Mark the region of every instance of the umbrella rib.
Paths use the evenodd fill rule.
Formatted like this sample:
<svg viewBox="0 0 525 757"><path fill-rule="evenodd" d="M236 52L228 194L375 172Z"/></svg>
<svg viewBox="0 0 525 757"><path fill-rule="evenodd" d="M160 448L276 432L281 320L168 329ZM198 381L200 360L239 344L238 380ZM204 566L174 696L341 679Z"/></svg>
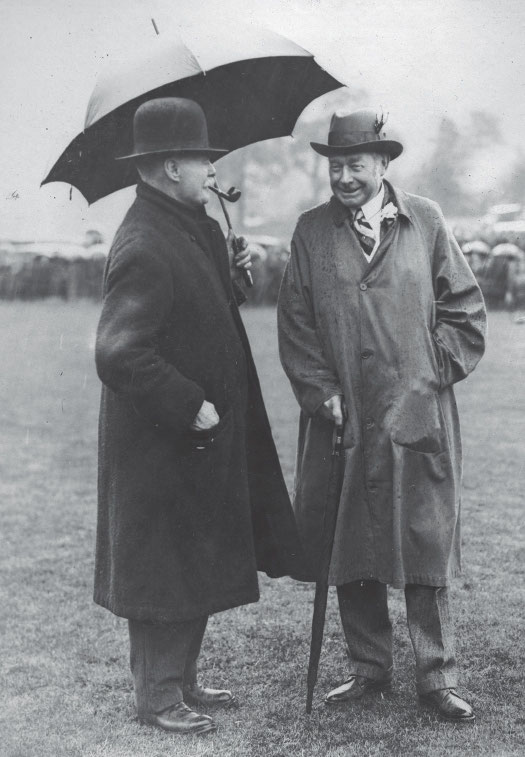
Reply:
<svg viewBox="0 0 525 757"><path fill-rule="evenodd" d="M176 50L180 55L181 77L165 82L164 75L174 64L173 55L168 52L164 57L159 76L161 83L150 89L155 77L144 75L145 88L136 95L137 86L130 87L130 99L111 109L105 99L113 97L109 80L97 86L92 96L94 107L89 125L73 139L47 173L41 184L62 180L76 187L90 203L137 182L134 164L125 165L115 162L115 157L131 152L133 141L133 119L136 109L149 99L164 97L178 97L194 99L204 110L208 123L210 142L231 152L247 145L292 133L299 114L311 100L342 85L318 66L313 56L263 55L243 58L216 65L222 57L212 50L208 61L203 41L193 53L190 46L193 38L179 35Z"/></svg>
<svg viewBox="0 0 525 757"><path fill-rule="evenodd" d="M191 57L196 63L202 74L206 77L206 70L201 63L201 62L196 54L191 48L188 44L183 32L180 28L179 33L180 38L183 43L185 48L188 52Z"/></svg>

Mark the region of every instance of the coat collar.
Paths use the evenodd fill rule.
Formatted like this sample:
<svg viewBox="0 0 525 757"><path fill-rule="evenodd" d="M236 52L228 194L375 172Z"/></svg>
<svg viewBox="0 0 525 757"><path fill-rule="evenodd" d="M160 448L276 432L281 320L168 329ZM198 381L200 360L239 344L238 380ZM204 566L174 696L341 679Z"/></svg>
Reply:
<svg viewBox="0 0 525 757"><path fill-rule="evenodd" d="M391 201L397 206L399 216L404 216L409 222L413 222L412 215L408 203L408 195L402 190L393 187L386 179L384 182L385 190L388 194L387 201ZM349 210L334 196L332 196L329 204L333 220L336 226L341 226L349 216Z"/></svg>
<svg viewBox="0 0 525 757"><path fill-rule="evenodd" d="M139 181L137 185L137 197L142 199L163 211L171 217L176 223L190 234L195 234L198 229L205 225L213 226L216 221L208 216L204 207L193 209L175 200L159 190L143 181Z"/></svg>
<svg viewBox="0 0 525 757"><path fill-rule="evenodd" d="M227 247L220 225L214 218L208 216L204 207L193 209L175 200L148 184L142 181L137 184L137 198L158 210L162 212L164 216L178 231L183 233L190 242L198 245L202 250L215 264L228 297L231 298L231 283Z"/></svg>
<svg viewBox="0 0 525 757"><path fill-rule="evenodd" d="M143 181L137 184L137 198L146 202L149 206L161 211L168 220L192 242L197 243L208 255L216 245L225 246L224 238L218 222L213 218L208 216L204 207L195 209L189 207L177 201Z"/></svg>

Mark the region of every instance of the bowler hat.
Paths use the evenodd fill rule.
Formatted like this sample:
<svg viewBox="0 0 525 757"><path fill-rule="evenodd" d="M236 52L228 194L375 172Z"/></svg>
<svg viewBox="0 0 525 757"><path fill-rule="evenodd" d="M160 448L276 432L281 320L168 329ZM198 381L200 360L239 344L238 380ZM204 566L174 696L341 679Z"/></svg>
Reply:
<svg viewBox="0 0 525 757"><path fill-rule="evenodd" d="M187 98L168 97L153 99L145 102L136 111L133 124L133 134L134 138L133 153L115 158L118 160L134 158L146 155L176 152L183 153L203 153L218 156L229 151L210 147L206 120L204 112L199 104Z"/></svg>
<svg viewBox="0 0 525 757"><path fill-rule="evenodd" d="M396 141L386 139L386 133L382 130L386 120L383 115L378 115L374 109L363 109L348 113L334 113L331 120L327 145L311 142L311 147L320 154L326 157L339 154L350 154L356 152L378 152L388 154L392 160L398 157L403 150L402 144Z"/></svg>

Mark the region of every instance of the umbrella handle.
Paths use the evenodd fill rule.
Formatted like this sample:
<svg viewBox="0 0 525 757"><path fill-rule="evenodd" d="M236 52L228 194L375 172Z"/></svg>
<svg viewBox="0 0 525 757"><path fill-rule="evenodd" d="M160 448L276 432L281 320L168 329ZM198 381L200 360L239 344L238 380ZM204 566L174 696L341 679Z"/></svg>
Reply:
<svg viewBox="0 0 525 757"><path fill-rule="evenodd" d="M335 427L332 454L334 456L340 457L343 452L343 450L344 420L343 424Z"/></svg>
<svg viewBox="0 0 525 757"><path fill-rule="evenodd" d="M253 287L254 283L253 278L251 272L247 269L242 268L242 275L245 285L250 288ZM238 240L235 235L233 238L233 246L236 253L240 251L238 244Z"/></svg>

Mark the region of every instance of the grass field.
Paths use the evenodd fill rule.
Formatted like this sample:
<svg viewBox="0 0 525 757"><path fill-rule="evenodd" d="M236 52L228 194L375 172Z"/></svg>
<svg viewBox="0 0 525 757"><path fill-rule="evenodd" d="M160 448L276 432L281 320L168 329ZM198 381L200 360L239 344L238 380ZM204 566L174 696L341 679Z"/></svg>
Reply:
<svg viewBox="0 0 525 757"><path fill-rule="evenodd" d="M503 313L492 314L488 353L476 373L458 388L465 452L464 495L464 577L455 584L454 598L462 688L475 706L479 718L473 727L443 725L417 708L413 682L413 662L400 591L390 593L395 628L396 679L393 695L334 712L319 704L323 693L346 674L345 657L334 595L330 597L325 641L314 712L309 718L304 713L304 685L313 594L311 586L261 578L262 601L212 618L203 649L202 667L207 683L231 686L238 698L238 707L218 714L219 731L213 736L185 740L141 725L136 720L127 657L127 624L94 605L91 600L95 517L96 433L99 388L93 365L93 346L98 307L89 303L1 303L1 369L0 480L1 659L0 756L7 757L151 757L216 755L242 757L335 757L385 755L485 755L492 757L525 754L524 582L525 328ZM286 477L292 483L297 408L277 360L273 310L248 310L245 315Z"/></svg>

